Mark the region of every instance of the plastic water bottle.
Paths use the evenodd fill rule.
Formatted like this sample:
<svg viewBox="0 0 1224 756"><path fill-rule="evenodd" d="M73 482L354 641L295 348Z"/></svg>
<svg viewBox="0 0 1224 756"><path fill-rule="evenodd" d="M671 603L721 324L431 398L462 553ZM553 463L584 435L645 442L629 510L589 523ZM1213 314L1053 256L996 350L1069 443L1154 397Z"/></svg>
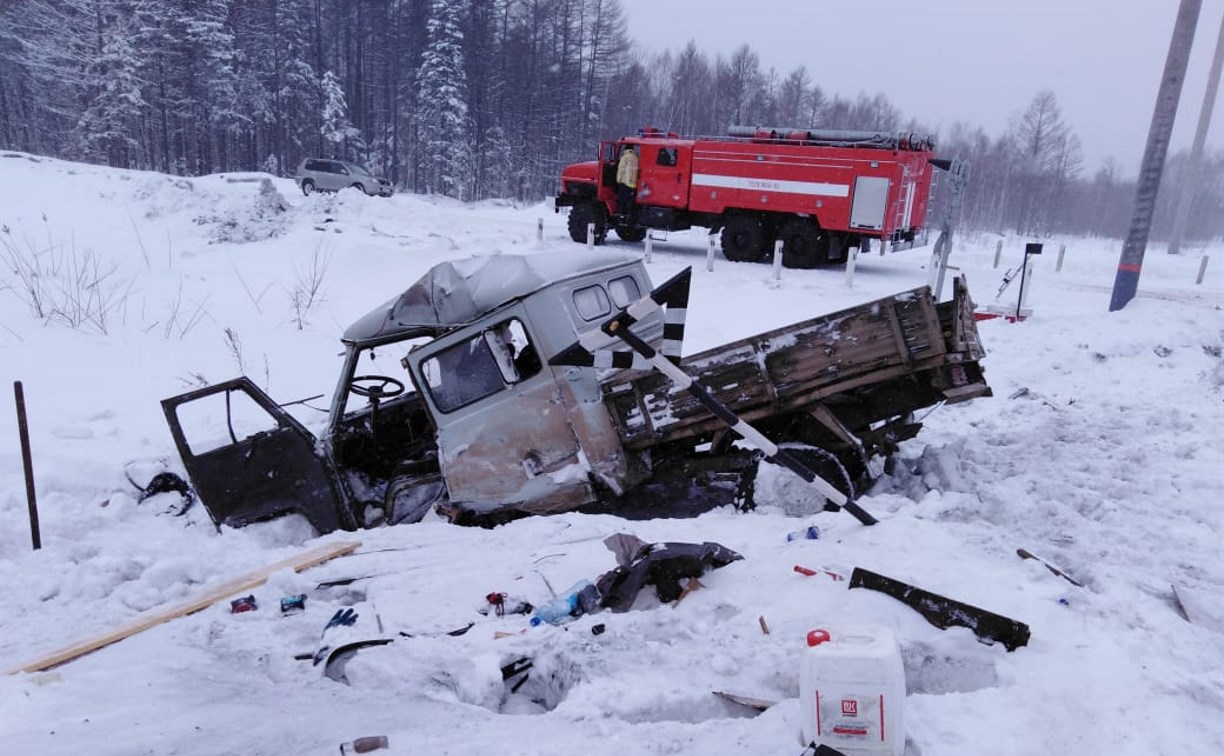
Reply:
<svg viewBox="0 0 1224 756"><path fill-rule="evenodd" d="M818 539L820 534L819 529L814 525L810 525L806 529L793 531L787 534L786 540L789 542L799 540L814 540Z"/></svg>
<svg viewBox="0 0 1224 756"><path fill-rule="evenodd" d="M562 593L556 596L538 607L530 621L531 626L537 626L545 622L555 625L568 621L579 613L579 594L587 587L592 585L589 580L581 580Z"/></svg>

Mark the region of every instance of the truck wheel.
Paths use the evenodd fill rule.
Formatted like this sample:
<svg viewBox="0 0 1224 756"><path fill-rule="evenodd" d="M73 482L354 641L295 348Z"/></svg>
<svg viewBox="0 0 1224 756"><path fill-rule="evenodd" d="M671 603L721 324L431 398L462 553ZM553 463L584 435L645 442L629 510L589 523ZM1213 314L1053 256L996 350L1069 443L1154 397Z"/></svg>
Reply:
<svg viewBox="0 0 1224 756"><path fill-rule="evenodd" d="M595 244L602 244L606 237L608 229L608 221L607 214L602 206L592 202L586 202L572 206L567 225L570 235L573 242L585 244L587 240L587 228L589 223L594 223Z"/></svg>
<svg viewBox="0 0 1224 756"><path fill-rule="evenodd" d="M763 258L762 249L764 234L760 221L756 218L745 215L737 215L727 221L722 232L721 241L723 253L726 259L732 262L758 262Z"/></svg>
<svg viewBox="0 0 1224 756"><path fill-rule="evenodd" d="M857 493L851 474L841 459L835 454L820 447L801 443L782 443L781 447L786 449L788 453L797 458L808 468L849 498L853 499ZM821 504L826 508L832 507L831 503L826 500Z"/></svg>
<svg viewBox="0 0 1224 756"><path fill-rule="evenodd" d="M648 228L629 222L616 224L615 230L619 238L627 242L639 242L645 239L648 232ZM585 236L583 240L585 243Z"/></svg>
<svg viewBox="0 0 1224 756"><path fill-rule="evenodd" d="M808 269L816 267L822 263L828 252L828 239L816 223L805 219L795 219L784 224L779 234L779 238L783 243L783 266L790 268Z"/></svg>

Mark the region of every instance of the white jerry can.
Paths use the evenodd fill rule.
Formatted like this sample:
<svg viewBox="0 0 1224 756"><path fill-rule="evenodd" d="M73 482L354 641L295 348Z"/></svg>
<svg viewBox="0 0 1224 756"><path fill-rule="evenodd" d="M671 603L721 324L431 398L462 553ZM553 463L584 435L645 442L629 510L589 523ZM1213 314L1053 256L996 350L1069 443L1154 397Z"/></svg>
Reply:
<svg viewBox="0 0 1224 756"><path fill-rule="evenodd" d="M800 706L803 743L829 746L849 756L901 756L905 744L903 709L905 694L904 670L898 646L892 631L885 627L872 625L826 625L809 632L800 674Z"/></svg>

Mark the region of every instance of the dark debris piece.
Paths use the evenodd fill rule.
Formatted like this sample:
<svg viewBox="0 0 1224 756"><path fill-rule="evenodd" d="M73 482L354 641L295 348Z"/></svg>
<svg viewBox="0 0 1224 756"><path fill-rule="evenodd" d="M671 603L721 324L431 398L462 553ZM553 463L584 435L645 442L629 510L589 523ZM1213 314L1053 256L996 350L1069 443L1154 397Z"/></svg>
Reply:
<svg viewBox="0 0 1224 756"><path fill-rule="evenodd" d="M640 591L645 585L653 585L659 600L666 603L677 600L683 592L682 579L700 577L708 570L718 568L743 558L740 554L717 543L706 542L701 544L677 543L644 544L636 550L629 561L600 576L595 586L602 606L618 612L629 610Z"/></svg>
<svg viewBox="0 0 1224 756"><path fill-rule="evenodd" d="M884 593L908 605L920 614L931 624L943 630L951 626L968 627L980 640L1002 643L1009 652L1027 644L1030 638L1030 630L1027 624L924 590L894 579L860 568L854 568L849 584L850 588L866 588Z"/></svg>

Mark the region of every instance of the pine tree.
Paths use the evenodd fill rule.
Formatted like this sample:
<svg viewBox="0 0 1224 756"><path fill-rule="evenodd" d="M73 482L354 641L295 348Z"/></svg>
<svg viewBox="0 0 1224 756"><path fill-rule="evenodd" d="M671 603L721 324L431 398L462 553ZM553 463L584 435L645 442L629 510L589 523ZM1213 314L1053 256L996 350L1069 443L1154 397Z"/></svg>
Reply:
<svg viewBox="0 0 1224 756"><path fill-rule="evenodd" d="M137 70L139 63L132 48L127 41L127 28L122 28L110 33L99 57L92 61L88 69L91 75L102 83L99 91L81 117L77 125L80 144L85 153L104 158L108 165L125 168L146 162L134 160L140 147L136 137L142 112L146 105L140 90Z"/></svg>
<svg viewBox="0 0 1224 756"><path fill-rule="evenodd" d="M316 73L309 61L312 55L308 26L303 21L311 16L306 0L277 0L272 22L272 66L269 87L272 93L277 123L276 150L282 172L289 170L303 157L320 150L322 105L320 99L321 87Z"/></svg>
<svg viewBox="0 0 1224 756"><path fill-rule="evenodd" d="M359 143L360 133L350 122L348 116L348 107L344 93L336 74L329 70L324 73L320 86L322 107L321 118L321 131L327 154L339 158L356 158L356 152L362 151Z"/></svg>
<svg viewBox="0 0 1224 756"><path fill-rule="evenodd" d="M472 157L471 137L467 103L467 86L463 55L463 35L460 28L461 0L434 0L428 25L428 42L417 77L418 99L417 122L421 132L422 167L427 191L467 200L471 193Z"/></svg>

